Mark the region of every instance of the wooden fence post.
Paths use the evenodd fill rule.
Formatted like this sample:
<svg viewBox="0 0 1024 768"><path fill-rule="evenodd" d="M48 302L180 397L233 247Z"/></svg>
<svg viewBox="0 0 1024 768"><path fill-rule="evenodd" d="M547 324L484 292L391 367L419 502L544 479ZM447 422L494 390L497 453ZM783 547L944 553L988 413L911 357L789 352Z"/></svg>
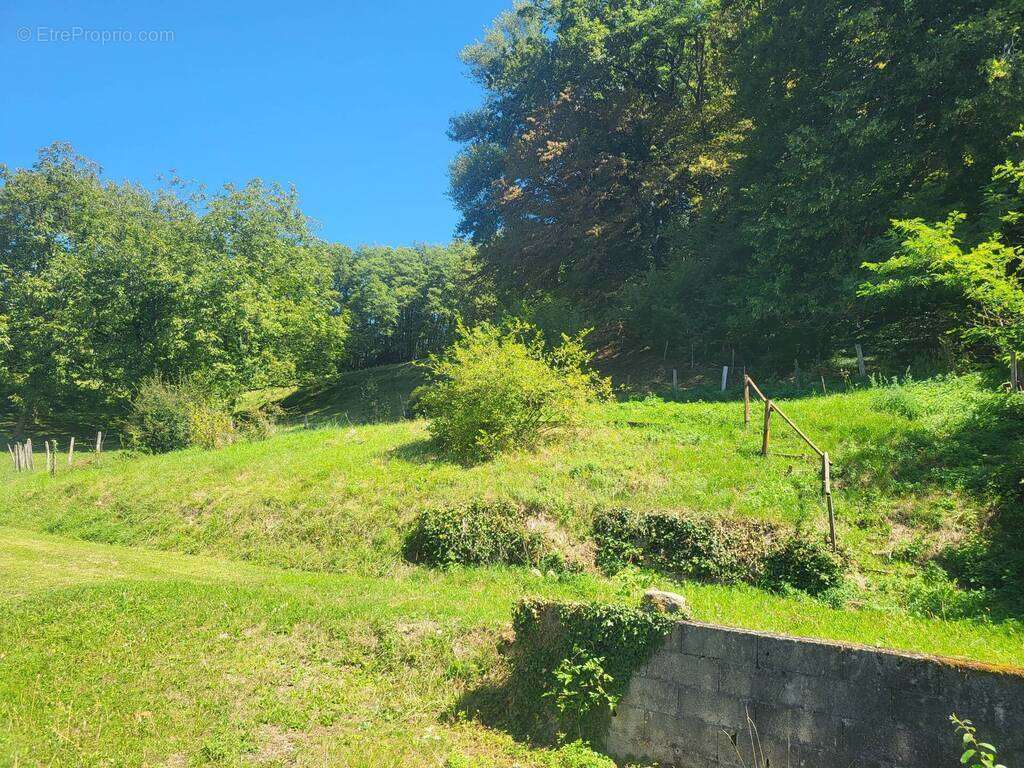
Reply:
<svg viewBox="0 0 1024 768"><path fill-rule="evenodd" d="M770 423L772 411L774 407L771 400L766 400L765 405L763 433L761 456L767 456L768 454L770 438Z"/></svg>
<svg viewBox="0 0 1024 768"><path fill-rule="evenodd" d="M833 502L832 498L831 481L831 464L828 452L822 455L822 488L825 499L828 519L830 543L833 552L837 551L837 545Z"/></svg>
<svg viewBox="0 0 1024 768"><path fill-rule="evenodd" d="M1010 362L1011 376L1010 381L1011 387L1011 391L1015 392L1020 390L1019 371L1016 351L1011 351L1010 356Z"/></svg>
<svg viewBox="0 0 1024 768"><path fill-rule="evenodd" d="M67 458L67 462L68 466L72 466L74 456L75 438L73 435L70 439L69 449Z"/></svg>
<svg viewBox="0 0 1024 768"><path fill-rule="evenodd" d="M721 392L727 391L726 390L728 382L729 366L723 366L721 385Z"/></svg>
<svg viewBox="0 0 1024 768"><path fill-rule="evenodd" d="M102 431L98 431L96 439L95 452L100 454L102 451L102 445L103 435Z"/></svg>
<svg viewBox="0 0 1024 768"><path fill-rule="evenodd" d="M821 379L821 386L822 384L823 395L827 395L828 394L823 374L822 373L820 377Z"/></svg>
<svg viewBox="0 0 1024 768"><path fill-rule="evenodd" d="M25 458L26 465L28 470L34 470L34 459L32 441L29 437L24 444Z"/></svg>
<svg viewBox="0 0 1024 768"><path fill-rule="evenodd" d="M673 367L672 372L672 385L673 391L678 391L678 378L677 369Z"/></svg>
<svg viewBox="0 0 1024 768"><path fill-rule="evenodd" d="M46 472L49 473L51 469L52 458L50 446L50 440L44 441L46 457Z"/></svg>
<svg viewBox="0 0 1024 768"><path fill-rule="evenodd" d="M864 358L863 353L862 345L858 343L855 346L855 348L858 360L858 367L860 376L862 377L866 376L866 367Z"/></svg>
<svg viewBox="0 0 1024 768"><path fill-rule="evenodd" d="M750 417L750 389L749 380L744 372L744 386L743 390L744 402L744 427L745 431L749 427Z"/></svg>

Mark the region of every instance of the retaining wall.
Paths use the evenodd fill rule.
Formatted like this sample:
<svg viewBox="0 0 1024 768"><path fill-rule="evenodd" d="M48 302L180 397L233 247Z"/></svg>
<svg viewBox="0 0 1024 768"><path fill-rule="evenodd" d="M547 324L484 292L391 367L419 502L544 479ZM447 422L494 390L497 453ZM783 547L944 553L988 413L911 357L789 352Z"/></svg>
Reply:
<svg viewBox="0 0 1024 768"><path fill-rule="evenodd" d="M646 665L635 674L611 722L605 750L619 761L655 762L679 768L706 768L710 766L752 766L750 721L756 728L756 737L771 768L933 768L960 765L961 742L948 719L951 712L974 721L983 741L992 741L999 749L1000 761L1012 767L1024 764L1024 669L1000 669L943 659L682 622L678 624Z"/></svg>

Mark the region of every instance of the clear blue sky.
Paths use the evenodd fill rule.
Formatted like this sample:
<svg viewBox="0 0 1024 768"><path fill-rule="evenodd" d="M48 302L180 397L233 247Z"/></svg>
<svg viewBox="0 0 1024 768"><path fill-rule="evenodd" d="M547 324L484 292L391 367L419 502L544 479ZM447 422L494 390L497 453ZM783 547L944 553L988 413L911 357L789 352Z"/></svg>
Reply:
<svg viewBox="0 0 1024 768"><path fill-rule="evenodd" d="M481 94L457 57L461 47L480 38L487 25L512 0L378 0L374 2L198 2L4 0L0 5L0 70L3 74L3 102L0 106L0 161L13 168L31 165L39 148L56 140L70 141L79 152L100 163L109 177L154 184L157 175L171 170L212 187L255 177L297 185L305 212L322 223L321 236L348 244L442 242L451 239L458 218L447 196L447 166L456 149L445 135L449 116L478 104ZM138 41L141 31L157 33L157 41Z"/></svg>

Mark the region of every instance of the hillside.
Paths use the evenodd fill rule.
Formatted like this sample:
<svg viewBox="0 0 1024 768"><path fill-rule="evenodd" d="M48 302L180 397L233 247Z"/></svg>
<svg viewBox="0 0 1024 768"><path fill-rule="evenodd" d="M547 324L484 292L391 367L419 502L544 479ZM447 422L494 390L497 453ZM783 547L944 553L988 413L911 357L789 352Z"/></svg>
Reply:
<svg viewBox="0 0 1024 768"><path fill-rule="evenodd" d="M757 420L744 431L741 402L670 402L651 398L602 406L580 432L563 436L534 452L517 452L473 467L456 464L436 454L423 421L287 429L263 442L241 443L213 453L194 449L158 456L111 453L85 456L80 464L51 478L42 473L13 475L10 466L3 468L0 523L100 541L239 558L266 565L367 574L402 573L401 544L411 521L421 508L480 499L509 499L547 516L578 540L587 537L595 512L618 507L776 520L799 526L824 529L817 463L792 433L777 426L771 456L762 458ZM975 376L784 400L787 412L833 457L839 538L857 565L858 602L874 605L903 605L930 584L918 583L930 556L973 532L999 504L1017 448L1004 434L1014 423L999 417L1006 397L992 392ZM335 413L358 412L360 387L347 382L338 388L294 394L284 401ZM376 391L398 392L403 383L393 383Z"/></svg>
<svg viewBox="0 0 1024 768"><path fill-rule="evenodd" d="M371 370L336 387L288 394L292 415L320 414L313 428L287 427L269 439L211 451L194 449L158 456L85 453L54 477L0 470L0 648L0 763L23 765L100 765L115 752L126 765L304 765L570 768L579 764L562 752L525 745L462 715L462 704L488 686L516 599L537 596L633 603L650 584L685 593L697 620L1012 665L1024 664L1024 632L1017 609L995 593L960 590L929 563L932 554L965 538L1001 506L1019 449L1006 431L1016 429L1014 401L974 376L858 389L843 394L783 397L786 410L834 457L839 536L853 563L848 587L826 599L666 578L629 569L612 578L597 572L546 574L522 568L458 568L440 572L403 562L400 549L414 517L425 507L483 499L512 499L558 522L572 540L584 541L597 511L617 507L765 519L823 529L816 462L781 428L775 433L773 456L761 458L759 429L744 430L739 400L699 401L695 392L677 393L684 403L655 398L602 405L583 428L541 447L468 467L437 456L423 421L360 424L336 414L368 414L365 381L377 377L376 392L404 392L408 367Z"/></svg>

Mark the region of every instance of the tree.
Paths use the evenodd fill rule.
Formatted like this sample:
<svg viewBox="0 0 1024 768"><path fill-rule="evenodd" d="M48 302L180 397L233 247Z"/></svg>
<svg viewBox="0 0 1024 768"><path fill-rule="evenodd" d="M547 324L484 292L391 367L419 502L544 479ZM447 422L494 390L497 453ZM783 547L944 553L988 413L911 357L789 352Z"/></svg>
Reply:
<svg viewBox="0 0 1024 768"><path fill-rule="evenodd" d="M337 365L345 335L345 318L336 314L327 247L312 235L294 194L253 181L241 189L227 188L218 194L183 197L177 183L152 194L139 186L104 181L99 167L60 143L43 150L33 168L2 172L0 182L0 381L6 401L17 410L20 427L45 410L108 414L122 409L141 380L151 376L202 378L210 388L231 396L244 389L295 381Z"/></svg>
<svg viewBox="0 0 1024 768"><path fill-rule="evenodd" d="M529 1L499 16L483 42L466 48L462 56L488 95L482 108L454 119L450 136L466 145L452 166L452 196L464 215L460 230L481 245L481 256L492 273L525 290L556 288L574 296L615 288L630 276L664 262L672 228L686 220L712 190L727 163L733 136L720 58L726 23L714 3L643 0L609 3L599 0Z"/></svg>
<svg viewBox="0 0 1024 768"><path fill-rule="evenodd" d="M341 306L351 319L348 346L351 365L359 367L413 360L441 350L453 341L458 322L475 323L492 318L497 310L491 283L481 275L475 248L462 241L456 241L446 247L422 245L410 248L364 247L352 252L345 248L336 249L335 283Z"/></svg>
<svg viewBox="0 0 1024 768"><path fill-rule="evenodd" d="M996 226L995 231L973 228L974 244L965 246L957 230L973 231L965 226L968 216L955 210L942 222L931 224L919 219L893 221L891 230L892 256L882 261L865 263L864 267L875 275L874 280L861 286L859 295L900 307L906 317L913 317L907 310L908 300L915 305L931 308L932 334L939 328L966 344L995 350L1005 358L1024 349L1024 240L1020 226L1024 215L1024 154L1019 146L1024 143L1024 129L1014 133L1012 138L1018 142L1016 156L996 165L983 195L982 226ZM895 318L896 325L903 327L908 320Z"/></svg>

